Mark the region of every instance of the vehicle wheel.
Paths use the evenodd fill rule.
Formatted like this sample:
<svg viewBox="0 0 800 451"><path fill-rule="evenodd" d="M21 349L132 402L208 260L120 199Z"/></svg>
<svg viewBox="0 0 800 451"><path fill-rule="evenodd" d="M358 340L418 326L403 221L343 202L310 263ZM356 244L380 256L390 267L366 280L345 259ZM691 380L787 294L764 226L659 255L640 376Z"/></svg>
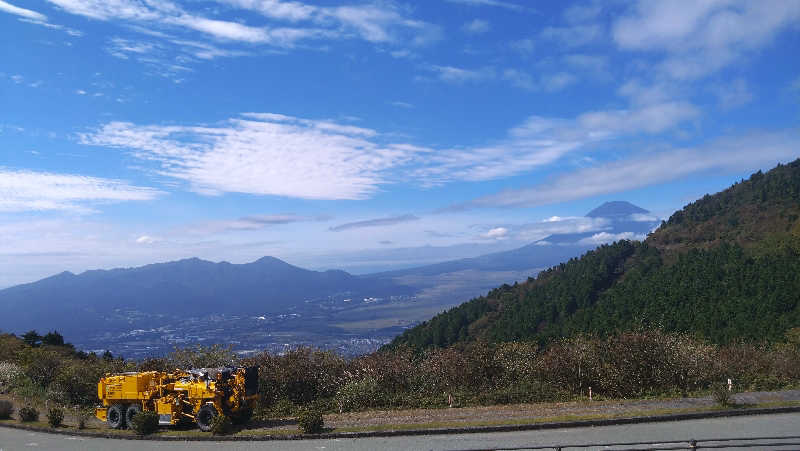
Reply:
<svg viewBox="0 0 800 451"><path fill-rule="evenodd" d="M213 422L218 413L216 409L213 405L207 404L201 407L198 411L195 418L198 425L202 432L206 432L210 431L212 427Z"/></svg>
<svg viewBox="0 0 800 451"><path fill-rule="evenodd" d="M134 416L138 414L142 411L141 407L137 404L132 404L126 409L125 414L125 419L126 423L130 428L133 425L132 420Z"/></svg>
<svg viewBox="0 0 800 451"><path fill-rule="evenodd" d="M122 404L115 404L108 408L107 415L107 422L109 426L114 429L122 429L126 426L125 417L125 406Z"/></svg>

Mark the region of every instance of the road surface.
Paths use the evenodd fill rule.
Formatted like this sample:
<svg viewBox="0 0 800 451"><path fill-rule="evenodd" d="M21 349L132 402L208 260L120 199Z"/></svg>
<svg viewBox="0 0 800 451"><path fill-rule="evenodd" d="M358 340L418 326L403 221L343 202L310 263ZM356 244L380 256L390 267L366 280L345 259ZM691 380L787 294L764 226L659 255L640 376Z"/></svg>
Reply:
<svg viewBox="0 0 800 451"><path fill-rule="evenodd" d="M281 450L294 451L307 450L320 451L365 450L449 450L508 449L513 448L596 444L667 441L699 439L780 436L800 436L800 413L749 416L641 424L515 432L346 439L237 442L179 442L118 440L68 436L27 431L0 427L0 451L32 450L99 451L107 450L136 451L152 449L168 451L189 450ZM786 441L795 445L785 447L748 445L746 449L800 449L800 438ZM645 448L645 446L627 446L617 447L594 446L570 449L616 449ZM775 443L775 440L759 440L758 443ZM728 447L736 442L719 442ZM647 445L652 449L659 445Z"/></svg>

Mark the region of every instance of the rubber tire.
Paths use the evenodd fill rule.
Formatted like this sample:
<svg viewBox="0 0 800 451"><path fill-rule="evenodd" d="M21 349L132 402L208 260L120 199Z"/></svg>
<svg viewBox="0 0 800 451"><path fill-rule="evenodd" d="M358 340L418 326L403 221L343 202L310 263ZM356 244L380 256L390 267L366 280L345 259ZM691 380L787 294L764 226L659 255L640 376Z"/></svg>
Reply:
<svg viewBox="0 0 800 451"><path fill-rule="evenodd" d="M198 411L195 417L196 422L202 432L207 432L211 431L214 420L218 414L217 410L214 406L209 404L204 404Z"/></svg>
<svg viewBox="0 0 800 451"><path fill-rule="evenodd" d="M141 407L137 404L132 404L125 410L125 421L128 427L132 427L133 423L132 422L132 418L137 414L142 412Z"/></svg>
<svg viewBox="0 0 800 451"><path fill-rule="evenodd" d="M121 404L114 404L108 408L107 415L107 422L109 426L114 429L123 429L126 427L126 423L125 419L126 413L125 405Z"/></svg>

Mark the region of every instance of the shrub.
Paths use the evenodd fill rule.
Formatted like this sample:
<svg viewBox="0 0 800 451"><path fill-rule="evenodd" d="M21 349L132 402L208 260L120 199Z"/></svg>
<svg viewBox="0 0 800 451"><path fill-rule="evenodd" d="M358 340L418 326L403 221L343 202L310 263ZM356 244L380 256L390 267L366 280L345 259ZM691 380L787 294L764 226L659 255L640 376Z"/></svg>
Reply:
<svg viewBox="0 0 800 451"><path fill-rule="evenodd" d="M58 407L54 407L49 409L47 416L48 423L51 427L55 428L60 427L62 423L64 418L64 410Z"/></svg>
<svg viewBox="0 0 800 451"><path fill-rule="evenodd" d="M270 412L275 416L283 417L290 416L295 412L296 407L289 399L285 398L281 398L274 403L270 408Z"/></svg>
<svg viewBox="0 0 800 451"><path fill-rule="evenodd" d="M152 411L141 411L132 418L130 427L139 435L146 435L155 432L158 428L159 417L157 413Z"/></svg>
<svg viewBox="0 0 800 451"><path fill-rule="evenodd" d="M7 393L18 384L24 373L21 367L11 362L0 362L0 393Z"/></svg>
<svg viewBox="0 0 800 451"><path fill-rule="evenodd" d="M382 404L382 394L381 389L377 381L374 378L368 377L360 381L353 381L343 386L336 395L336 401L340 409L344 411L356 411L376 407Z"/></svg>
<svg viewBox="0 0 800 451"><path fill-rule="evenodd" d="M58 402L70 405L78 404L81 405L91 405L97 398L97 382L103 374L100 368L94 365L86 365L81 361L62 365L49 388L50 390L58 393Z"/></svg>
<svg viewBox="0 0 800 451"><path fill-rule="evenodd" d="M14 411L13 405L10 401L4 400L0 400L0 419L9 419Z"/></svg>
<svg viewBox="0 0 800 451"><path fill-rule="evenodd" d="M729 390L727 385L723 384L716 384L712 389L712 398L714 399L715 403L722 407L731 407L735 405L735 403L732 396L733 392Z"/></svg>
<svg viewBox="0 0 800 451"><path fill-rule="evenodd" d="M77 423L77 429L85 429L90 419L92 418L94 413L92 409L77 407L75 410L75 415Z"/></svg>
<svg viewBox="0 0 800 451"><path fill-rule="evenodd" d="M324 427L324 422L322 413L319 409L311 407L302 410L298 416L298 424L302 432L306 434L317 434L322 432Z"/></svg>
<svg viewBox="0 0 800 451"><path fill-rule="evenodd" d="M213 420L211 428L211 433L214 435L225 435L230 434L233 430L233 425L231 420L228 416L223 414L218 414Z"/></svg>
<svg viewBox="0 0 800 451"><path fill-rule="evenodd" d="M38 421L39 417L39 411L31 406L25 406L19 410L18 416L21 421L26 422L33 422Z"/></svg>
<svg viewBox="0 0 800 451"><path fill-rule="evenodd" d="M13 390L14 394L24 399L26 403L30 403L33 401L43 401L46 397L46 390L32 381L28 376L22 376L17 385Z"/></svg>

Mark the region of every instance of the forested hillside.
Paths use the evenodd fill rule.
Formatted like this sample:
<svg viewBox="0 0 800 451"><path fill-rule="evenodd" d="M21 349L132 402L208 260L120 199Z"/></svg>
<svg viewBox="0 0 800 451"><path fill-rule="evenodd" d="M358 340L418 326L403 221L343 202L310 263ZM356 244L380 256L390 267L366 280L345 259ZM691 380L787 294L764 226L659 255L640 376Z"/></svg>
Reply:
<svg viewBox="0 0 800 451"><path fill-rule="evenodd" d="M405 332L390 345L406 344L419 348L442 346L482 338L494 342L533 340L543 344L556 338L584 333L606 335L632 329L649 328L690 333L717 343L726 343L737 339L781 341L786 330L800 323L800 159L765 173L759 172L720 193L706 196L675 213L642 243L625 241L603 246L539 274L537 278L512 286L505 285L439 315L417 327Z"/></svg>

